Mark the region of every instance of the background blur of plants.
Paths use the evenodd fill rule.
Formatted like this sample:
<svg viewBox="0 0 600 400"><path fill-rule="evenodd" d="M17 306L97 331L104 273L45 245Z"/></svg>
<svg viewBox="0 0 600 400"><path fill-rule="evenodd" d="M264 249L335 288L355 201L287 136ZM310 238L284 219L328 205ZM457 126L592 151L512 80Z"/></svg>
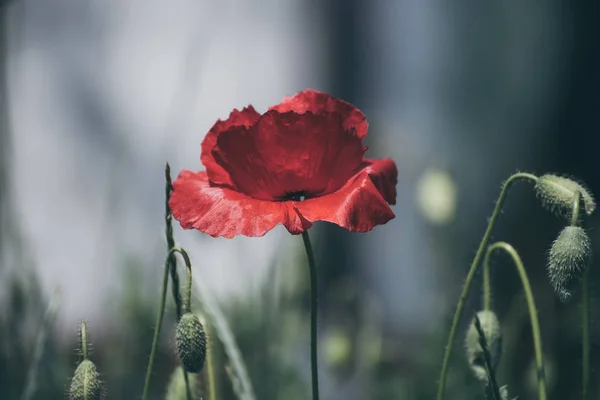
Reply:
<svg viewBox="0 0 600 400"><path fill-rule="evenodd" d="M320 324L322 399L433 399L444 345L460 287L503 180L517 170L568 173L586 182L593 193L600 196L600 176L596 153L599 146L600 3L592 1L501 2L453 3L425 1L295 0L179 0L168 2L141 0L0 0L1 23L0 150L0 399L18 399L22 394L45 311L55 288L60 287L61 299L56 320L51 324L38 370L36 399L62 399L75 365L78 321L88 319L94 360L106 381L109 400L140 397L156 311L165 246L163 236L163 166L167 159L174 170L199 168L199 142L216 118L225 118L231 109L253 103L260 111L303 88L311 86L352 102L367 113L371 128L368 140L372 157L393 157L399 168L397 219L367 235L351 234L323 223L316 226L314 239L320 276ZM176 228L175 239L191 253L195 277L211 289L232 325L259 400L309 398L308 306L308 276L300 241L278 228L263 238L214 239ZM526 184L512 190L494 238L511 242L522 255L536 295L549 374L550 399L575 399L580 387L581 352L578 295L568 305L560 304L545 276L546 252L562 225L539 206ZM506 339L498 380L522 399L534 398L531 336L523 295L516 275L500 258L493 273L494 303ZM169 302L153 383L153 399L163 398L176 361L172 343L174 312ZM448 399L481 399L481 388L468 369L458 342L449 376ZM600 397L600 319L597 265L592 265L592 398ZM226 360L218 343L215 347L220 399L234 399L225 370ZM468 302L464 326L479 306L478 288ZM598 216L590 222L592 243L598 252Z"/></svg>

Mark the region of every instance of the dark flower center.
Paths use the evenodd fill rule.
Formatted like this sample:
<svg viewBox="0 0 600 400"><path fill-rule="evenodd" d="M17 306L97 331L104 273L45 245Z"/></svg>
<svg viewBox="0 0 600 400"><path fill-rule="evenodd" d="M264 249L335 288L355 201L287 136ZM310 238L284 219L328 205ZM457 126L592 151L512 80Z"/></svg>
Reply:
<svg viewBox="0 0 600 400"><path fill-rule="evenodd" d="M290 192L286 192L283 196L278 196L276 199L280 201L302 201L310 197L309 192L305 190L301 190L301 191Z"/></svg>

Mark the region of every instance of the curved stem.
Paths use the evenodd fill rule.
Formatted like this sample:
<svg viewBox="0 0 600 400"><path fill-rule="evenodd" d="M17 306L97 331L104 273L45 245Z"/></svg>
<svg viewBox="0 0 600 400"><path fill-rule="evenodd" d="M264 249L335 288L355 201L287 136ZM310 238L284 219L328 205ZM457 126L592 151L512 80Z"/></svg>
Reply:
<svg viewBox="0 0 600 400"><path fill-rule="evenodd" d="M582 378L582 399L587 400L590 377L590 304L589 281L589 266L585 272L582 284L582 333L582 361L583 365Z"/></svg>
<svg viewBox="0 0 600 400"><path fill-rule="evenodd" d="M502 250L510 255L517 270L525 293L531 324L534 346L535 358L537 370L538 394L538 400L546 400L546 387L542 348L541 341L541 333L533 293L531 287L525 268L517 251L509 244L505 242L496 242L488 248L486 255L485 263L489 265L489 259L492 253L496 250Z"/></svg>
<svg viewBox="0 0 600 400"><path fill-rule="evenodd" d="M302 236L308 259L310 274L310 286L311 330L311 366L312 388L312 396L313 400L319 400L318 377L318 355L317 351L318 347L317 340L317 298L318 294L317 283L317 273L313 250L307 231L303 231Z"/></svg>
<svg viewBox="0 0 600 400"><path fill-rule="evenodd" d="M460 296L453 319L452 325L446 346L443 362L438 384L437 400L442 400L444 395L445 388L450 358L458 328L468 294L479 264L483 256L486 247L489 241L494 227L499 216L510 186L515 182L519 180L530 180L534 182L538 180L537 176L527 173L515 173L504 182L499 198L497 199L495 207L485 232L475 256L473 260Z"/></svg>
<svg viewBox="0 0 600 400"><path fill-rule="evenodd" d="M173 247L168 253L164 265L164 270L161 297L159 309L157 314L156 325L149 360L148 362L142 399L147 400L155 354L158 346L159 337L164 314L170 267L170 258L176 252L182 255L189 275L187 276L191 276L191 262L185 250L178 247Z"/></svg>

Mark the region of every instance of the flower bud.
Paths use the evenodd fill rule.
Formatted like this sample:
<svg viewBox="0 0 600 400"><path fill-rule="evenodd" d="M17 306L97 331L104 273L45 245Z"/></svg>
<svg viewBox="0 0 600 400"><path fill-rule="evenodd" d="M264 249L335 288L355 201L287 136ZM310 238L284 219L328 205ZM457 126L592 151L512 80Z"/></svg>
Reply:
<svg viewBox="0 0 600 400"><path fill-rule="evenodd" d="M555 241L554 241L550 250L547 269L550 281L561 300L565 302L570 299L572 291L577 288L584 274L591 257L591 243L589 237L584 229L578 226L566 226L560 233Z"/></svg>
<svg viewBox="0 0 600 400"><path fill-rule="evenodd" d="M573 204L575 193L578 190L583 200L585 214L590 215L594 212L596 205L593 197L589 191L581 184L571 179L550 174L540 176L535 186L535 190L536 194L541 201L543 206L552 212L561 216L570 217L573 209Z"/></svg>
<svg viewBox="0 0 600 400"><path fill-rule="evenodd" d="M69 400L94 400L101 399L103 394L103 388L102 383L99 378L99 374L94 363L88 359L84 359L78 366L72 379L69 391Z"/></svg>
<svg viewBox="0 0 600 400"><path fill-rule="evenodd" d="M484 310L477 313L490 355L492 368L496 368L500 359L502 348L502 340L500 326L499 322L495 313L491 311ZM485 363L484 353L480 343L480 336L476 326L475 317L469 326L465 340L465 344L468 362L476 377L480 380L486 380L488 375L486 370Z"/></svg>
<svg viewBox="0 0 600 400"><path fill-rule="evenodd" d="M167 389L166 400L188 400L186 390L185 380L183 375L184 371L182 367L178 366L171 376ZM189 382L191 397L192 400L201 400L202 396L201 385L195 376L189 376Z"/></svg>
<svg viewBox="0 0 600 400"><path fill-rule="evenodd" d="M176 345L181 362L186 372L195 373L199 373L203 368L205 362L207 341L203 325L197 316L191 313L186 313L181 318L176 329Z"/></svg>

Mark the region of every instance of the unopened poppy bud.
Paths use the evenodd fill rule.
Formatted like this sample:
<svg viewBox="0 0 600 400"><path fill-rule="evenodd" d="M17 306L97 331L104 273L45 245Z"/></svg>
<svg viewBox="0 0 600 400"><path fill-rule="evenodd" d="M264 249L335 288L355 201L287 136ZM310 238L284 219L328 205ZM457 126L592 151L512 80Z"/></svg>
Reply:
<svg viewBox="0 0 600 400"><path fill-rule="evenodd" d="M187 397L185 381L183 369L181 366L178 366L171 376L167 389L166 400L188 400ZM193 376L189 376L189 385L192 400L201 400L202 396L200 382Z"/></svg>
<svg viewBox="0 0 600 400"><path fill-rule="evenodd" d="M590 261L591 255L591 243L589 237L584 229L578 226L566 226L560 233L555 241L554 241L550 250L547 269L550 281L561 300L565 302L569 300L571 296L571 292L578 286Z"/></svg>
<svg viewBox="0 0 600 400"><path fill-rule="evenodd" d="M546 174L538 178L535 188L536 194L541 201L543 206L549 210L561 216L570 217L573 209L573 202L576 191L579 191L583 200L584 208L586 214L591 215L594 211L596 207L595 200L589 191L581 184L571 179L550 174Z"/></svg>
<svg viewBox="0 0 600 400"><path fill-rule="evenodd" d="M176 345L180 359L185 370L191 373L199 373L203 368L206 356L206 349L207 343L205 330L201 322L197 316L191 313L186 313L181 318L176 329Z"/></svg>
<svg viewBox="0 0 600 400"><path fill-rule="evenodd" d="M518 400L518 397L515 397L511 399L509 395L508 387L509 386L505 385L499 388L499 389L501 400Z"/></svg>
<svg viewBox="0 0 600 400"><path fill-rule="evenodd" d="M84 359L78 366L72 379L69 391L69 400L94 400L101 399L103 394L103 388L102 383L99 378L99 374L94 363L88 359Z"/></svg>
<svg viewBox="0 0 600 400"><path fill-rule="evenodd" d="M495 313L491 311L484 310L477 313L490 355L492 368L496 368L500 359L502 348L502 340L500 326L499 322ZM480 336L476 326L475 317L469 326L465 340L465 344L468 362L476 377L480 380L486 380L488 375L486 370L484 353L480 343Z"/></svg>

